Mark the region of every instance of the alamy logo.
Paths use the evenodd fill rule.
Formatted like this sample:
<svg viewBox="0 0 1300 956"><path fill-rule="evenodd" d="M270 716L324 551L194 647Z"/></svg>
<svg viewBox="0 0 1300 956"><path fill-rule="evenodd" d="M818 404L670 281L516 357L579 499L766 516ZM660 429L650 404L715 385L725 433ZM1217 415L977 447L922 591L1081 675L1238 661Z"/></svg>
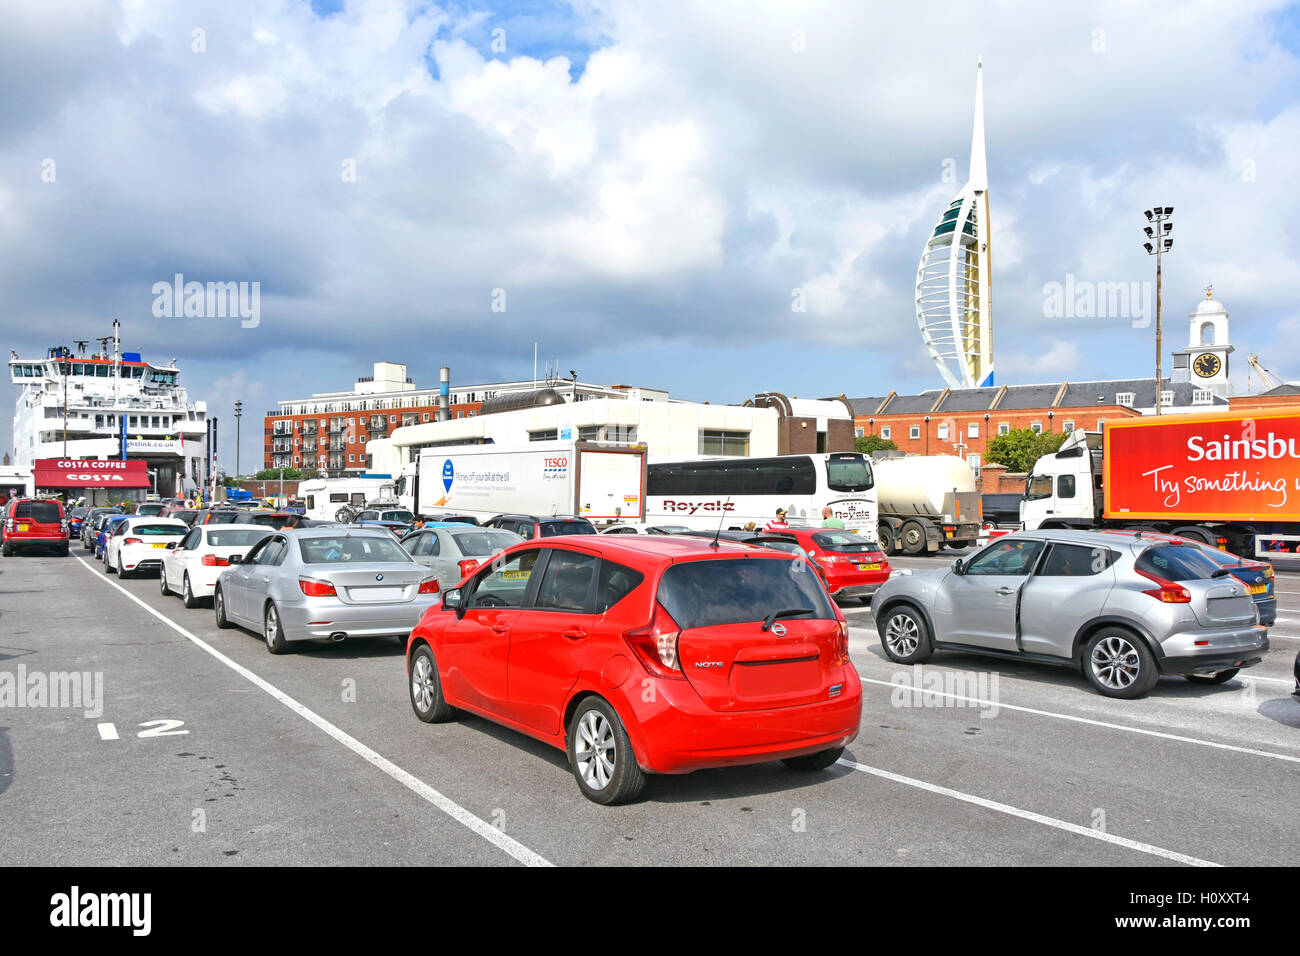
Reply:
<svg viewBox="0 0 1300 956"><path fill-rule="evenodd" d="M54 894L50 900L51 905L50 924L55 927L130 927L135 936L148 936L151 931L151 893L82 893L75 884L68 893Z"/></svg>
<svg viewBox="0 0 1300 956"><path fill-rule="evenodd" d="M160 318L177 318L181 317L212 318L239 317L243 328L256 328L260 323L260 282L185 282L182 274L176 273L171 283L160 281L153 284L152 291L154 298L152 309L153 315Z"/></svg>
<svg viewBox="0 0 1300 956"><path fill-rule="evenodd" d="M103 672L56 672L28 671L26 665L19 664L16 673L0 670L0 708L22 708L81 709L85 718L97 718L103 715Z"/></svg>

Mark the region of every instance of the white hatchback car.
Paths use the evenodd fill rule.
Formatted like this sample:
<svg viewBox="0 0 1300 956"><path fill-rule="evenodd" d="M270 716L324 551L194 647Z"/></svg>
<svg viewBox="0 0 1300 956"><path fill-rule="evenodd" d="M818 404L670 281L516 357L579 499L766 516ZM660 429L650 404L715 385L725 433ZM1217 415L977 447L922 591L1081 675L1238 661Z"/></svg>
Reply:
<svg viewBox="0 0 1300 956"><path fill-rule="evenodd" d="M190 529L186 523L178 519L135 515L120 521L107 541L104 557L105 568L108 573L119 573L123 577L136 572L160 568L168 545L179 542Z"/></svg>
<svg viewBox="0 0 1300 956"><path fill-rule="evenodd" d="M253 524L210 524L193 527L180 542L166 552L160 572L160 589L162 596L179 592L186 608L194 608L204 599L211 598L218 578L223 571L230 566L229 558L233 555L244 555L275 529L271 527Z"/></svg>

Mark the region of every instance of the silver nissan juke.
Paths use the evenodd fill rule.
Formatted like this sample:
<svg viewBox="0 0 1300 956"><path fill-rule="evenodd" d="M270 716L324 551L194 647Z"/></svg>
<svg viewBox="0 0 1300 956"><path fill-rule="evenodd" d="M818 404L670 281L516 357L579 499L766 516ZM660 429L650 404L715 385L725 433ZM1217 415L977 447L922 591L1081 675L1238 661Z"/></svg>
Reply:
<svg viewBox="0 0 1300 956"><path fill-rule="evenodd" d="M1101 695L1129 699L1145 696L1163 675L1180 675L1197 682L1222 683L1262 659L1270 644L1247 587L1193 546L1135 532L1051 531L1011 533L946 569L897 571L874 596L872 612L885 654L893 661L910 665L928 660L935 650L949 649L1065 666L1081 670Z"/></svg>

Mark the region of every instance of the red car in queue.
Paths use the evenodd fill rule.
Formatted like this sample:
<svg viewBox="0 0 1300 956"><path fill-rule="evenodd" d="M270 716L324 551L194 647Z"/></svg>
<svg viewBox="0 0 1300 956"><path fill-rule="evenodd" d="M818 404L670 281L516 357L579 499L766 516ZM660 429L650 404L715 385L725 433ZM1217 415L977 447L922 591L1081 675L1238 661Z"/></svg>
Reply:
<svg viewBox="0 0 1300 956"><path fill-rule="evenodd" d="M512 546L447 590L414 629L407 644L408 686L414 714L423 722L449 721L459 709L475 713L565 751L581 792L596 803L613 804L636 798L650 773L677 774L699 769L781 760L794 770L815 771L832 766L859 731L862 687L848 651L848 625L816 576L785 552L731 542L682 537L582 535L535 539Z"/></svg>
<svg viewBox="0 0 1300 956"><path fill-rule="evenodd" d="M822 570L827 589L834 598L861 598L864 603L889 579L892 569L879 545L851 531L825 528L793 528L763 532L764 538L780 538L797 542L805 555Z"/></svg>

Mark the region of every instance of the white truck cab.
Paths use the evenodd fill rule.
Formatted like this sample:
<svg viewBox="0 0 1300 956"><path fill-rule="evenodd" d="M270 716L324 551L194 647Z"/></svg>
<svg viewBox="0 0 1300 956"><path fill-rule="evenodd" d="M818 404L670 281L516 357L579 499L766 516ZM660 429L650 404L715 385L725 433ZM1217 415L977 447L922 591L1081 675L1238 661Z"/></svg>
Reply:
<svg viewBox="0 0 1300 956"><path fill-rule="evenodd" d="M1037 530L1044 526L1089 528L1095 526L1101 516L1103 503L1101 458L1102 437L1100 433L1075 430L1064 442L1057 452L1043 456L1036 461L1026 481L1026 492L1019 511L1024 530Z"/></svg>

